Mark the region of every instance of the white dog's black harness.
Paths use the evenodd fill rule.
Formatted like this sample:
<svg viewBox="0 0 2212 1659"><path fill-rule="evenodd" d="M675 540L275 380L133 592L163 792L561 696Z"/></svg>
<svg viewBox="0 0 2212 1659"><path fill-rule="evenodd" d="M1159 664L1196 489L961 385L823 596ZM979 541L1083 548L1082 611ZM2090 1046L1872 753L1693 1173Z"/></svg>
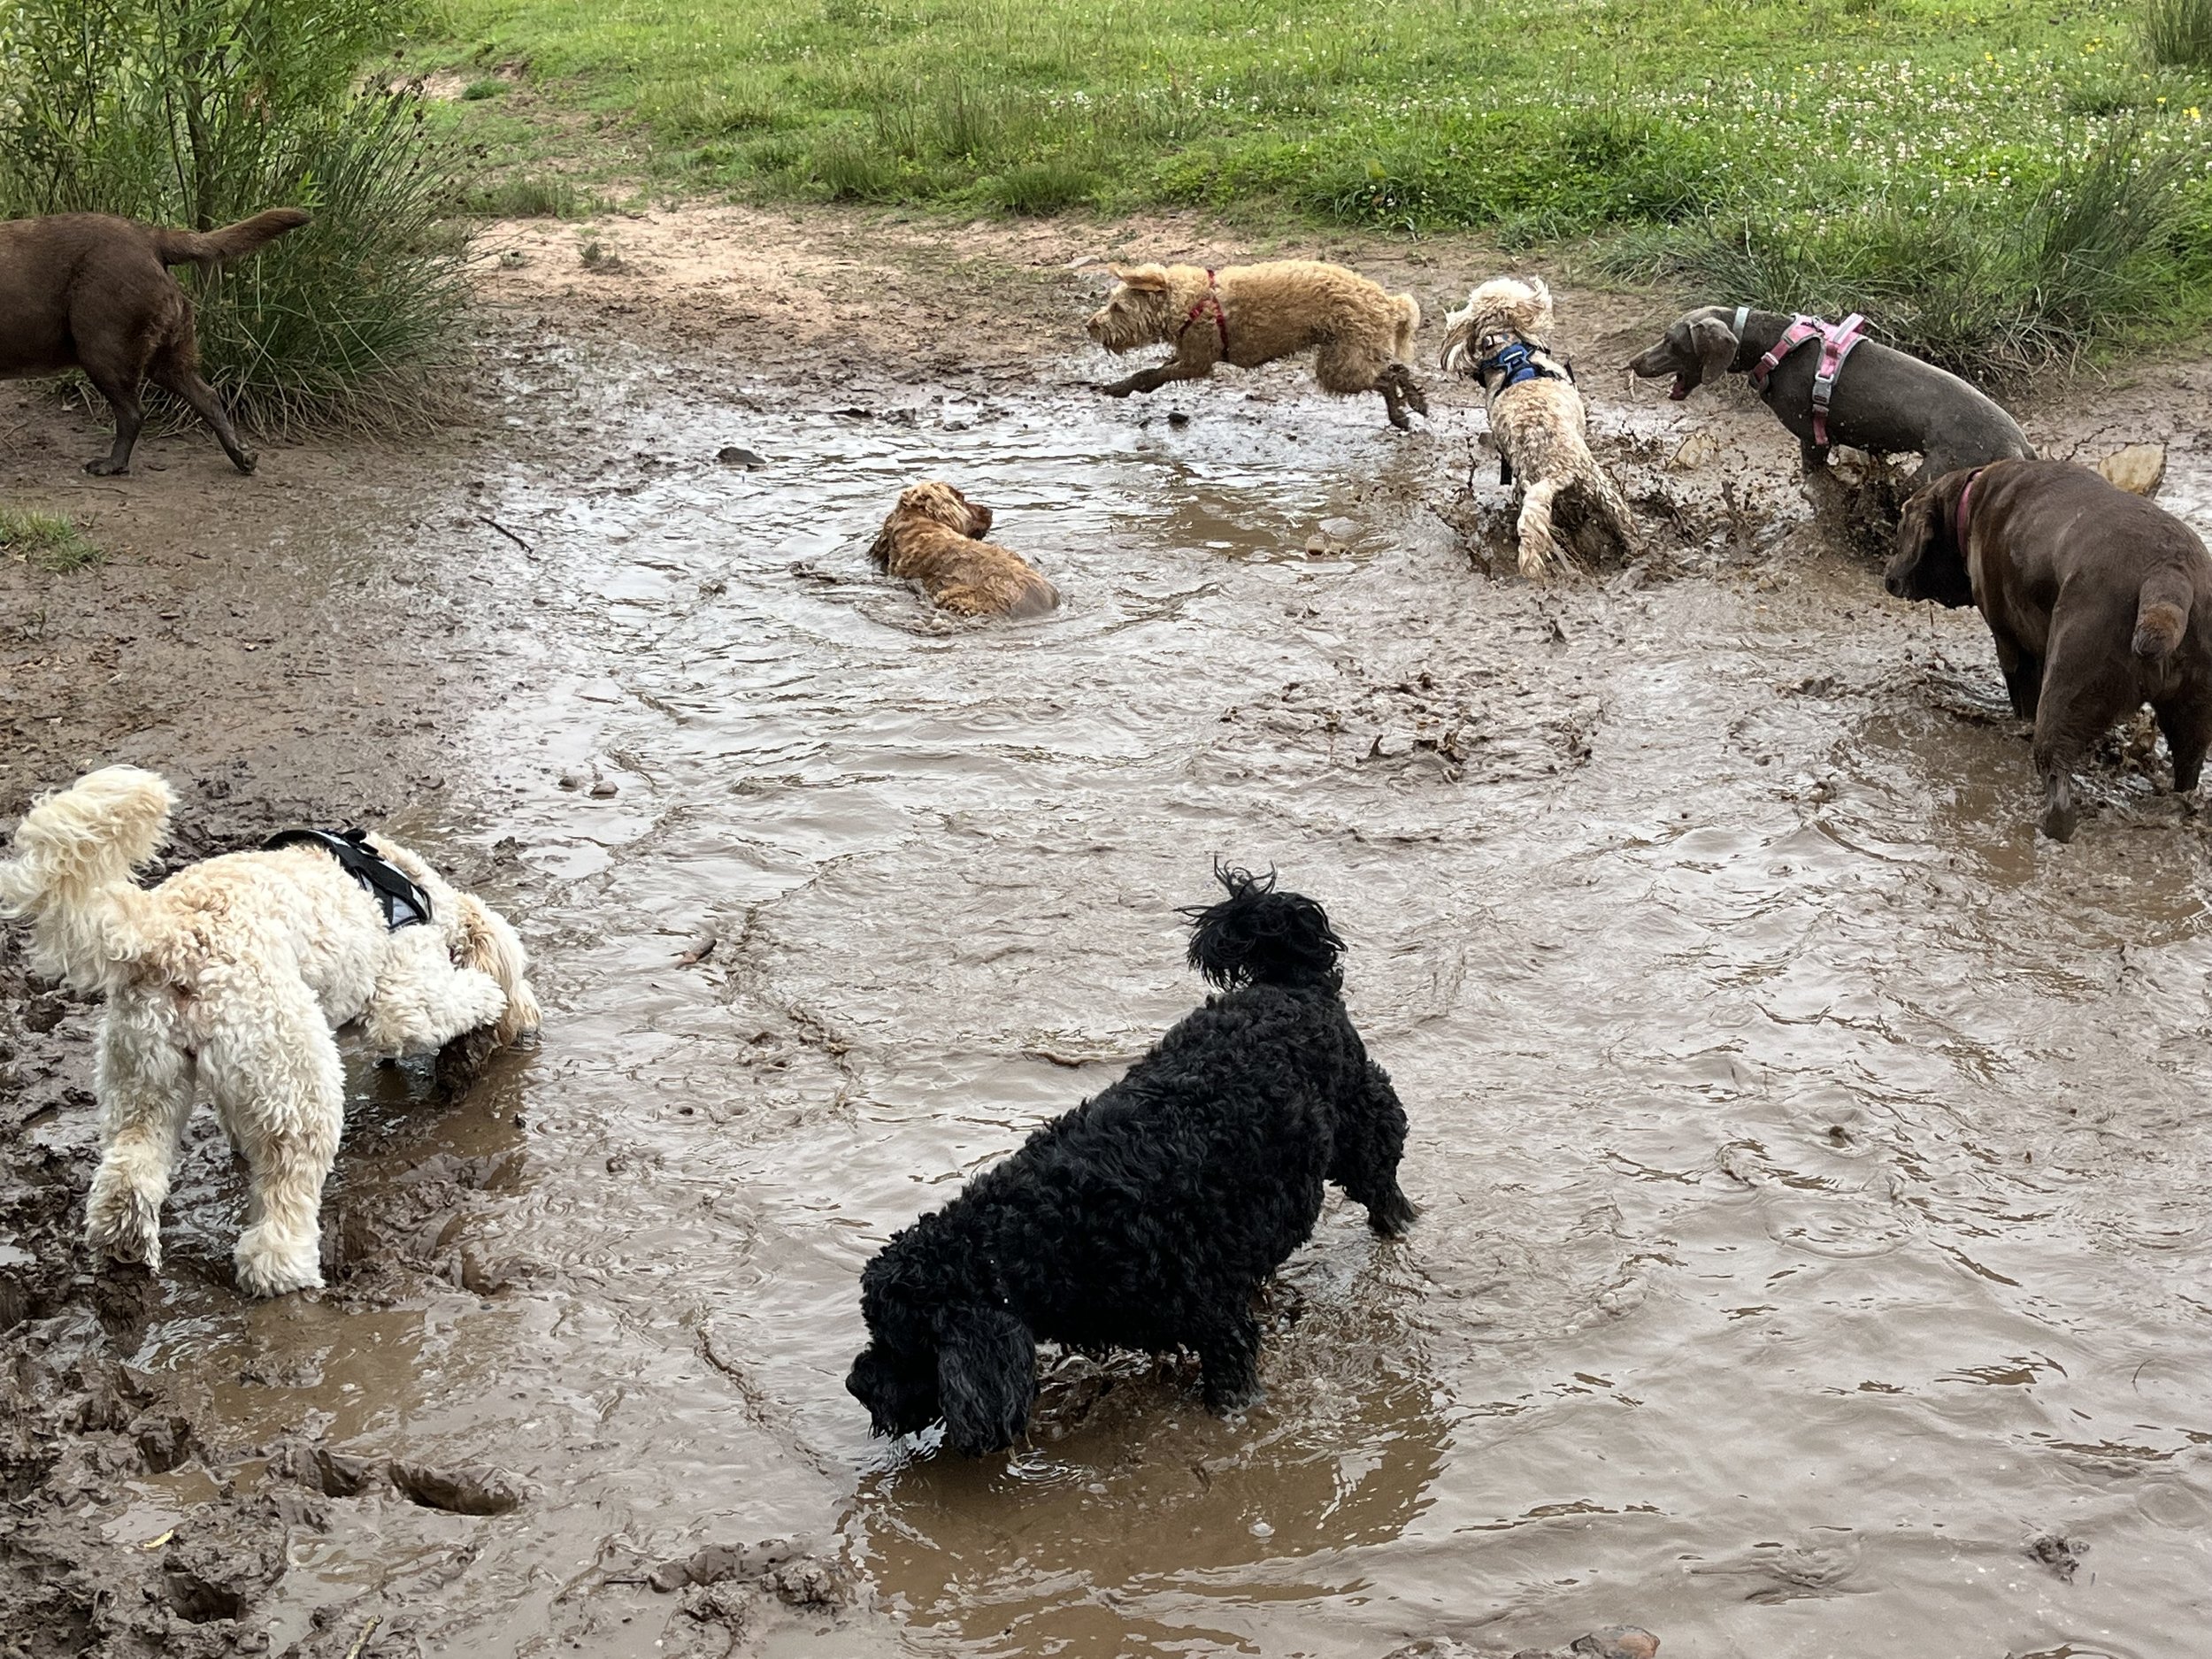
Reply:
<svg viewBox="0 0 2212 1659"><path fill-rule="evenodd" d="M389 931L432 920L432 906L426 893L401 872L366 846L366 831L357 828L339 832L297 827L269 837L263 844L263 850L274 850L296 845L313 845L328 853L379 902Z"/></svg>

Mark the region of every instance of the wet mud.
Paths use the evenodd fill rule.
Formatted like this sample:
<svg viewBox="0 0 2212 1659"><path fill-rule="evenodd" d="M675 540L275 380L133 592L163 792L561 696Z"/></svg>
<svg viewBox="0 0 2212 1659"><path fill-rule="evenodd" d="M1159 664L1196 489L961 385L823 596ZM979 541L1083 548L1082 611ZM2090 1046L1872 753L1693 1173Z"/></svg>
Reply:
<svg viewBox="0 0 2212 1659"><path fill-rule="evenodd" d="M1532 588L1499 561L1494 465L1463 396L1409 438L1283 370L1115 404L1067 385L1103 361L998 351L973 373L855 350L834 365L525 303L489 325L482 424L432 447L278 449L235 487L192 434L158 442L110 520L110 563L68 578L6 568L0 812L103 760L160 765L181 788L174 862L248 843L282 822L385 821L514 918L536 959L546 1033L452 1102L427 1066L356 1067L325 1226L327 1292L247 1304L228 1282L242 1185L204 1113L186 1139L157 1276L96 1267L75 1240L95 1141L88 1003L30 981L12 940L0 958L0 1632L13 1654L1592 1654L1923 1659L1930 1652L2151 1659L2206 1626L2212 1466L2204 829L2139 732L2115 734L2070 846L2035 839L2028 757L1978 618L1892 603L1848 528L1816 522L1771 419L1727 399L1665 408L1592 389L1600 449L1640 510L1648 556ZM1198 1407L1187 1365L1050 1356L1028 1440L984 1463L872 1440L841 1379L861 1340L856 1274L887 1234L1110 1078L1195 1000L1176 907L1205 898L1212 858L1279 867L1346 934L1351 1009L1409 1105L1412 1234L1385 1244L1337 1202L1268 1296L1262 1402L1225 1421ZM1038 622L954 623L867 565L865 544L900 486L934 474L957 481L1067 600ZM2154 386L2030 429L2048 447L2170 440L2166 503L2212 526L2212 457ZM88 425L25 401L15 472L62 495ZM1643 325L1590 302L1583 379ZM1019 309L1080 306L1077 272L1024 288Z"/></svg>

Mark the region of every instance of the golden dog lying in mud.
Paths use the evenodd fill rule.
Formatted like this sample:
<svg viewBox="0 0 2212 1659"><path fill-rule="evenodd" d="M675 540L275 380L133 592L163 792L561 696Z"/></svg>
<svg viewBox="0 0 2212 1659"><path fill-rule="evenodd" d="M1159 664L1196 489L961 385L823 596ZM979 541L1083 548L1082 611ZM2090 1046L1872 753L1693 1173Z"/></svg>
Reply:
<svg viewBox="0 0 2212 1659"><path fill-rule="evenodd" d="M871 556L887 573L916 581L933 603L961 615L1032 617L1048 612L1060 603L1056 588L1019 554L983 539L993 524L993 511L943 481L928 480L903 491L870 549Z"/></svg>
<svg viewBox="0 0 2212 1659"><path fill-rule="evenodd" d="M1099 388L1112 396L1152 391L1172 381L1208 378L1219 362L1248 369L1315 349L1315 374L1323 390L1342 396L1374 391L1382 396L1392 425L1408 429L1407 409L1426 415L1426 401L1408 365L1422 314L1411 295L1391 295L1378 284L1342 266L1315 261L1281 261L1216 269L1155 264L1109 266L1118 281L1105 305L1087 321L1093 341L1116 355L1152 344L1172 344L1175 355L1166 362Z"/></svg>

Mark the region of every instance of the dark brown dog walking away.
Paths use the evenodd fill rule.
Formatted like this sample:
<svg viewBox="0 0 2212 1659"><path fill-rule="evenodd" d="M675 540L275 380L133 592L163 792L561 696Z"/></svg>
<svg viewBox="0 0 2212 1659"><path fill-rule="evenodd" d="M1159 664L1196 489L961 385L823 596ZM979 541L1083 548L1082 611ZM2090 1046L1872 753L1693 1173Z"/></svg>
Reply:
<svg viewBox="0 0 2212 1659"><path fill-rule="evenodd" d="M87 465L87 472L104 476L126 473L144 418L139 391L147 378L187 403L209 424L238 471L251 473L257 457L242 448L213 390L199 374L192 302L165 267L194 262L205 268L255 253L273 239L310 223L310 214L289 208L268 211L237 224L204 233L150 227L104 214L73 214L0 222L0 379L33 378L81 369L110 403L115 417L116 438L110 456Z"/></svg>
<svg viewBox="0 0 2212 1659"><path fill-rule="evenodd" d="M2099 736L2147 702L2153 707L2170 753L2177 793L2193 791L2212 736L2212 557L2193 529L2149 502L2119 488L2093 471L2068 462L2012 460L1947 472L1907 503L1885 584L1893 596L1979 608L1987 621L2016 714L2034 722L2033 761L2047 792L2041 829L2055 840L2070 841L2077 826L2070 773Z"/></svg>

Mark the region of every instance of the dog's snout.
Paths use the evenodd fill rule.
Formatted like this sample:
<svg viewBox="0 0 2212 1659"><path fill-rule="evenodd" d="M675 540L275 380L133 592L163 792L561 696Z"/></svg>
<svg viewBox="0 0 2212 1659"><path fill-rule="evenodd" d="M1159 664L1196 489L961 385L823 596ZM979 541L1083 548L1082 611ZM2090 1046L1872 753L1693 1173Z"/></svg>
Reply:
<svg viewBox="0 0 2212 1659"><path fill-rule="evenodd" d="M1889 575L1885 578L1885 586L1887 592L1892 597L1905 598L1905 583L1900 576Z"/></svg>

